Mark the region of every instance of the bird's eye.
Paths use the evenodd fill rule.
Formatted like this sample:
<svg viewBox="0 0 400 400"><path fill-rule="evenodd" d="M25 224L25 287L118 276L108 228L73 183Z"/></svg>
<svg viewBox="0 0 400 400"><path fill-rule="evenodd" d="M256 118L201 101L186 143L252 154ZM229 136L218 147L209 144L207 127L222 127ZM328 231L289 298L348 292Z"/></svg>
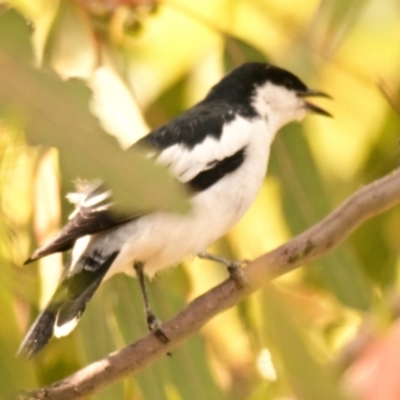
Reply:
<svg viewBox="0 0 400 400"><path fill-rule="evenodd" d="M293 89L293 82L291 81L292 80L286 79L284 83L285 84L283 85L289 89Z"/></svg>

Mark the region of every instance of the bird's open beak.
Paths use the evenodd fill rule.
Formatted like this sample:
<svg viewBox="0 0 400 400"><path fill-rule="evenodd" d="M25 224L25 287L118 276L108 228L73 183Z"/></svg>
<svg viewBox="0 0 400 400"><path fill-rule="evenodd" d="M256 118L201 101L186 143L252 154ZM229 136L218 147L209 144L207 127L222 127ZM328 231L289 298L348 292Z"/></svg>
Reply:
<svg viewBox="0 0 400 400"><path fill-rule="evenodd" d="M333 98L329 95L323 92L315 90L309 89L307 91L299 92L297 92L297 96L302 98L309 97L323 97L331 99ZM329 117L333 117L331 114L319 107L311 103L304 101L305 106L308 111Z"/></svg>

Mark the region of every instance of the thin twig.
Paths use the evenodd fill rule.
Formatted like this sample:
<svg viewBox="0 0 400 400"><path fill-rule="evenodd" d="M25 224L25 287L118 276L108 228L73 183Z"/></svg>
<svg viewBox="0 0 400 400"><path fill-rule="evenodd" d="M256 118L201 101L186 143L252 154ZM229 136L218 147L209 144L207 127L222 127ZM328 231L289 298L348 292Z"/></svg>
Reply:
<svg viewBox="0 0 400 400"><path fill-rule="evenodd" d="M20 395L20 399L27 400L45 399L50 400L78 399L95 393L114 382L148 367L151 363L176 347L185 339L196 332L215 315L235 305L267 282L331 251L347 238L354 230L366 220L392 207L400 201L400 168L390 174L360 189L323 220L303 233L276 249L255 259L243 269L243 275L249 286L242 289L229 279L193 301L181 312L163 325L163 330L170 340L167 344L161 343L155 336L150 334L134 343L89 365L72 375L58 382L44 388L31 391Z"/></svg>

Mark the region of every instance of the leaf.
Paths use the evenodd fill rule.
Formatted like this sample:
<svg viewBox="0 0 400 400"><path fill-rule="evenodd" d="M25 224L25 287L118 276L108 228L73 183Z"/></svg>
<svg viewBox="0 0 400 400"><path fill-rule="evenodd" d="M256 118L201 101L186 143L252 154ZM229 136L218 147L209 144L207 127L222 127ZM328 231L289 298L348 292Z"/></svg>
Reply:
<svg viewBox="0 0 400 400"><path fill-rule="evenodd" d="M278 176L282 189L282 196L286 218L293 234L297 234L305 230L327 215L333 207L325 190L324 185L314 163L311 153L302 133L300 125L291 125L278 135L274 143L271 153L271 160L270 171ZM318 275L326 286L346 305L362 310L368 309L371 305L372 294L370 286L366 277L356 258L346 246L341 246L339 249L319 260L313 269Z"/></svg>
<svg viewBox="0 0 400 400"><path fill-rule="evenodd" d="M351 240L353 247L357 253L357 257L363 265L365 270L370 278L384 290L392 286L397 282L398 266L399 243L398 239L400 232L400 211L399 207L394 207L386 212L366 222L364 226L353 234ZM357 180L359 182L371 182L383 176L398 166L399 162L398 146L399 136L399 120L397 115L391 110L387 110L386 117L381 120L381 125L376 127L379 134L366 159L363 165Z"/></svg>
<svg viewBox="0 0 400 400"><path fill-rule="evenodd" d="M29 40L29 31L22 18L11 11L0 15L0 66L2 73L0 77L0 113L6 116L10 109L26 124L25 132L29 143L34 145L38 144L57 147L59 151L64 182L72 181L78 177L84 179L103 179L113 192L115 200L123 209L133 210L165 209L179 211L187 209L187 204L182 186L161 167L154 164L132 151L123 152L114 138L107 134L100 126L96 118L89 112L88 105L91 98L91 92L81 81L73 80L65 82L49 71L39 71L32 68L29 62L32 57L30 48L27 44Z"/></svg>
<svg viewBox="0 0 400 400"><path fill-rule="evenodd" d="M50 65L63 77L79 77L88 78L95 68L98 61L97 47L95 44L95 38L91 28L89 16L85 13L79 5L73 2L61 1L56 17L51 27L44 52L44 62Z"/></svg>
<svg viewBox="0 0 400 400"><path fill-rule="evenodd" d="M10 283L12 275L12 271L11 264L0 255L0 302L1 306L0 321L2 328L0 332L0 368L1 372L0 377L0 399L9 399L18 391L35 385L35 380L33 366L18 358L15 355L20 337L20 330L17 321L11 288L12 286ZM4 234L2 224L0 226L0 234Z"/></svg>
<svg viewBox="0 0 400 400"><path fill-rule="evenodd" d="M309 35L312 40L317 42L318 45L325 54L332 53L338 49L341 44L349 35L349 31L355 27L357 21L361 18L363 10L368 3L366 0L358 0L350 2L344 2L332 0L322 2L315 16L314 21L310 25L312 28Z"/></svg>
<svg viewBox="0 0 400 400"><path fill-rule="evenodd" d="M265 291L265 309L266 313L265 318L267 322L267 334L270 339L276 346L279 351L284 367L285 375L291 384L296 396L300 400L337 400L344 399L343 395L339 392L336 379L331 371L316 361L307 348L298 326L293 321L293 316L289 314L272 285L268 285Z"/></svg>
<svg viewBox="0 0 400 400"><path fill-rule="evenodd" d="M262 62L266 63L268 62L265 56L262 52L251 45L249 43L232 36L226 35L225 40L224 52L223 57L225 70L229 71L238 66L246 62L252 61L257 62Z"/></svg>

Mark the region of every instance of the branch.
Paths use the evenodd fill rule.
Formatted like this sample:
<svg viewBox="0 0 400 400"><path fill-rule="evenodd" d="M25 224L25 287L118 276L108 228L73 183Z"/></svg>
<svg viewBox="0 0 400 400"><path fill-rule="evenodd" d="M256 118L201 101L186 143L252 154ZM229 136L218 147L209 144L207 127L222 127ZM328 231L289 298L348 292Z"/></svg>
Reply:
<svg viewBox="0 0 400 400"><path fill-rule="evenodd" d="M355 193L322 221L278 248L257 258L246 266L243 270L244 279L249 283L247 288L239 288L230 278L193 301L181 312L163 325L163 329L170 340L167 344L161 343L154 335L150 334L120 350L110 354L106 357L87 366L70 376L49 386L19 395L20 400L34 400L41 399L52 400L77 399L91 395L114 382L148 367L151 363L176 347L189 336L199 331L212 317L233 306L258 289L267 282L331 251L335 248L366 220L390 208L400 202L400 168L390 174L364 187Z"/></svg>

